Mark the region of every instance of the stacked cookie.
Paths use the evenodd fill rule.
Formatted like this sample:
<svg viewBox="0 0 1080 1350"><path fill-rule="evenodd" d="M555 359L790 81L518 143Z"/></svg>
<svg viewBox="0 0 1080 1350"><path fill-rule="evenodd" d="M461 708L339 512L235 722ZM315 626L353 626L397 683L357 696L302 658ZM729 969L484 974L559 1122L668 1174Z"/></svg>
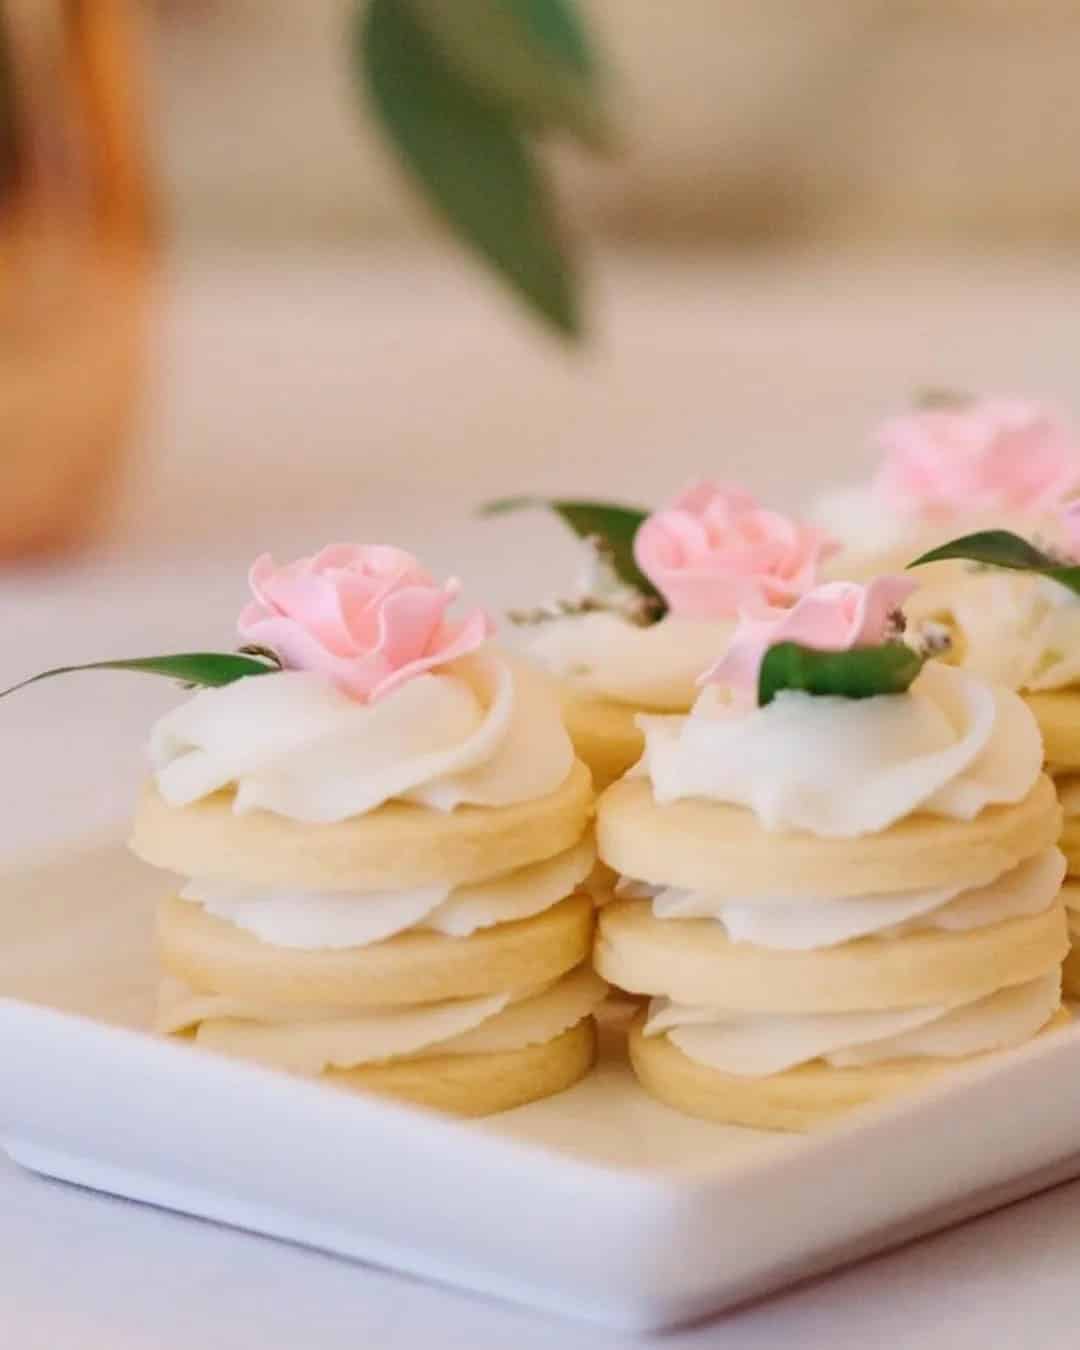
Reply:
<svg viewBox="0 0 1080 1350"><path fill-rule="evenodd" d="M688 718L642 719L647 749L640 769L602 794L598 807L598 843L602 859L623 875L619 896L600 916L595 965L614 986L652 999L630 1033L630 1056L643 1087L675 1108L713 1120L766 1128L807 1129L851 1107L906 1091L947 1067L1020 1044L1061 1019L1061 964L1069 945L1060 888L1066 864L1056 848L1061 816L1052 783L1042 773L1042 749L1034 718L1016 695L933 661L905 692L855 698L782 690L764 706L729 700L746 674L754 690L762 654L787 634L823 624L830 651L882 642L879 620L893 607L856 586L833 585L813 593L781 620L743 625Z"/></svg>
<svg viewBox="0 0 1080 1350"><path fill-rule="evenodd" d="M913 598L910 613L916 633L934 626L950 643L942 658L978 677L1016 690L1034 715L1043 738L1047 772L1055 779L1065 819L1061 847L1069 861L1069 878L1080 876L1080 675L1080 597L1063 585L1039 575L981 567L966 561L935 562L919 572L927 581ZM1080 941L1080 885L1070 879L1062 890L1072 930ZM1080 995L1080 950L1066 962L1064 976L1066 993Z"/></svg>
<svg viewBox="0 0 1080 1350"><path fill-rule="evenodd" d="M590 775L577 760L543 678L517 666L488 641L486 623L464 641L459 627L433 633L429 623L420 635L426 663L363 698L292 653L292 668L200 692L159 722L150 743L155 772L137 811L132 847L145 860L190 879L158 912L158 943L163 970L158 1029L214 1050L346 1087L376 1092L466 1116L502 1110L560 1091L580 1079L594 1062L594 1011L607 990L589 966L594 904L583 886L595 866ZM256 586L276 651L289 656L289 623L312 635L312 592L323 594L324 610L345 590L373 595L384 627L395 622L392 595L407 592L405 629L395 634L396 676L417 611L435 586L406 558L351 558L320 566L320 557L292 565L300 577ZM364 615L356 613L351 628L362 636Z"/></svg>
<svg viewBox="0 0 1080 1350"><path fill-rule="evenodd" d="M1068 919L1071 949L1063 968L1063 984L1065 992L1070 998L1080 998L1080 689L1066 688L1026 694L1025 701L1037 719L1043 739L1048 770L1054 778L1063 815L1063 826L1059 845L1067 862L1067 878L1062 891Z"/></svg>

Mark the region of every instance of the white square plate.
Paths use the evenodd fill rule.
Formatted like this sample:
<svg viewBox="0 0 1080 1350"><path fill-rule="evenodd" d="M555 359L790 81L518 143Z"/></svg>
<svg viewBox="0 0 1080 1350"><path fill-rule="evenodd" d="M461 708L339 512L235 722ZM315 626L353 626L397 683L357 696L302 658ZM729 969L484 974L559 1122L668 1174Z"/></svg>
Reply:
<svg viewBox="0 0 1080 1350"><path fill-rule="evenodd" d="M896 1106L866 1111L817 1137L797 1138L715 1127L677 1115L642 1095L623 1063L617 1034L609 1033L601 1066L586 1082L556 1098L479 1123L461 1123L225 1060L145 1034L155 986L151 911L162 881L111 845L0 876L0 1139L15 1161L50 1176L536 1306L624 1328L649 1329L694 1319L1080 1174L1080 1025L981 1067L960 1072Z"/></svg>

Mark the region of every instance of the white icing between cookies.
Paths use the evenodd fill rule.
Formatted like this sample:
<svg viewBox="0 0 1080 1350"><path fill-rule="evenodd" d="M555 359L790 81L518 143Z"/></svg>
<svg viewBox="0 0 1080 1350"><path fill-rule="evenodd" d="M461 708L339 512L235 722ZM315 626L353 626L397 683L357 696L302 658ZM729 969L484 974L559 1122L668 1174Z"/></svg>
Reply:
<svg viewBox="0 0 1080 1350"><path fill-rule="evenodd" d="M1047 1024L1061 1005L1060 969L1056 969L1037 979L997 991L974 1002L950 1007L941 1005L892 1011L786 1015L734 1014L715 1009L677 1004L666 998L652 999L644 1034L651 1036L666 1034L686 1056L711 1069L744 1077L766 1077L819 1059L836 1068L856 1067L912 1058L958 1058L1008 1048L1026 1042Z"/></svg>
<svg viewBox="0 0 1080 1350"><path fill-rule="evenodd" d="M303 822L332 823L369 812L394 799L449 812L459 805L502 806L547 796L564 782L573 766L573 750L564 728L558 703L542 676L488 648L434 673L420 675L371 705L353 700L317 674L286 672L244 679L223 688L203 690L156 723L149 748L158 790L171 806L185 806L223 789L235 789L234 810L239 814L261 808Z"/></svg>
<svg viewBox="0 0 1080 1350"><path fill-rule="evenodd" d="M722 925L729 940L777 950L807 951L828 948L870 935L889 939L927 930L966 931L1045 911L1055 901L1066 873L1066 860L1057 848L1050 848L1018 865L987 885L972 889L950 887L845 898L761 896L748 900L674 888L660 888L623 878L616 887L618 896L651 899L653 915L661 920L711 918Z"/></svg>
<svg viewBox="0 0 1080 1350"><path fill-rule="evenodd" d="M422 929L454 937L465 937L486 927L527 919L559 903L587 879L595 866L595 847L589 837L558 856L479 883L455 888L447 885L363 893L309 892L248 886L234 881L206 878L190 881L180 892L181 898L201 905L208 912L276 947L313 950L362 947L386 940L411 929Z"/></svg>
<svg viewBox="0 0 1080 1350"><path fill-rule="evenodd" d="M199 1046L295 1073L317 1075L328 1069L350 1069L364 1064L419 1057L425 1054L454 1055L497 1053L549 1042L591 1015L604 1000L608 986L585 966L540 989L431 1004L377 1009L280 1008L221 995L200 995L171 980L162 985L156 1029L166 1035L192 1031Z"/></svg>

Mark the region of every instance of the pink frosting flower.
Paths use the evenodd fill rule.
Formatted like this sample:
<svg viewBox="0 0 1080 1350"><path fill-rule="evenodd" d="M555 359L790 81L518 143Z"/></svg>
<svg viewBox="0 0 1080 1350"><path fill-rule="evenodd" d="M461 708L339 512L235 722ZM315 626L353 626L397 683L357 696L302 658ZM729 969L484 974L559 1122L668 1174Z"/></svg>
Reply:
<svg viewBox="0 0 1080 1350"><path fill-rule="evenodd" d="M445 617L460 588L455 580L438 585L409 553L390 546L338 544L279 568L267 553L253 563L248 579L255 599L244 608L237 627L243 640L274 650L286 668L319 672L356 700L372 702L418 674L473 652L490 636L494 626L484 610L475 609L459 622Z"/></svg>
<svg viewBox="0 0 1080 1350"><path fill-rule="evenodd" d="M746 605L787 605L815 584L819 563L837 549L828 534L763 508L746 492L702 482L689 486L669 508L650 515L638 530L634 544L636 563L662 594L673 615L694 619L732 618Z"/></svg>
<svg viewBox="0 0 1080 1350"><path fill-rule="evenodd" d="M742 616L725 655L699 678L698 684L720 683L731 687L739 696L756 698L760 668L766 652L775 645L788 641L822 651L840 651L880 645L889 637L891 617L918 585L913 579L901 576L878 576L867 585L843 581L824 584L807 593L789 609L773 609L758 613L748 612Z"/></svg>
<svg viewBox="0 0 1080 1350"><path fill-rule="evenodd" d="M891 506L933 520L997 510L1034 514L1053 508L1080 480L1080 447L1070 430L1053 410L1034 402L1013 398L987 398L951 407L929 408L890 420L882 428L877 439L886 456L874 480L875 491Z"/></svg>

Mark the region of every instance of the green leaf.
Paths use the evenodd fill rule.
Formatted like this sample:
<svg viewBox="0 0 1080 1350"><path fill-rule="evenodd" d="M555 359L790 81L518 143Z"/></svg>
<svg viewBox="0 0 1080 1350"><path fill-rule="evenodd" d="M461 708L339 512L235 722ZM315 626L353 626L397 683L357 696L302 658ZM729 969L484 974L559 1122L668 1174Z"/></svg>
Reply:
<svg viewBox="0 0 1080 1350"><path fill-rule="evenodd" d="M38 682L60 675L90 670L117 670L142 672L163 676L189 684L210 687L224 686L245 677L277 672L281 666L251 656L229 653L185 653L153 657L107 661L56 668L41 673L0 692L0 698Z"/></svg>
<svg viewBox="0 0 1080 1350"><path fill-rule="evenodd" d="M598 90L594 62L583 25L570 0L420 0L404 0L416 18L435 41L447 64L480 95L507 107L521 122L536 128L566 130L594 150L605 151L614 146L614 130Z"/></svg>
<svg viewBox="0 0 1080 1350"><path fill-rule="evenodd" d="M581 326L577 280L558 231L548 190L532 151L511 111L474 90L446 61L439 46L417 20L407 0L373 0L356 28L356 61L365 74L377 112L394 147L431 202L481 258L502 275L532 308L565 336L579 336Z"/></svg>
<svg viewBox="0 0 1080 1350"><path fill-rule="evenodd" d="M599 537L608 545L613 568L621 581L654 600L659 607L659 616L666 612L667 606L659 592L637 565L634 557L633 544L638 530L649 513L642 509L614 503L591 501L576 501L529 496L524 496L492 501L481 508L482 515L498 515L534 508L549 509L555 513L581 538Z"/></svg>
<svg viewBox="0 0 1080 1350"><path fill-rule="evenodd" d="M793 642L778 643L767 651L760 668L758 684L758 704L765 707L781 691L787 689L801 690L816 695L858 699L906 691L922 669L925 658L903 642L893 641L878 646L831 652L812 649Z"/></svg>
<svg viewBox="0 0 1080 1350"><path fill-rule="evenodd" d="M1080 565L1065 564L1016 534L1003 530L991 530L978 532L955 539L922 555L907 566L912 568L936 561L964 560L1005 569L1044 575L1080 595Z"/></svg>

